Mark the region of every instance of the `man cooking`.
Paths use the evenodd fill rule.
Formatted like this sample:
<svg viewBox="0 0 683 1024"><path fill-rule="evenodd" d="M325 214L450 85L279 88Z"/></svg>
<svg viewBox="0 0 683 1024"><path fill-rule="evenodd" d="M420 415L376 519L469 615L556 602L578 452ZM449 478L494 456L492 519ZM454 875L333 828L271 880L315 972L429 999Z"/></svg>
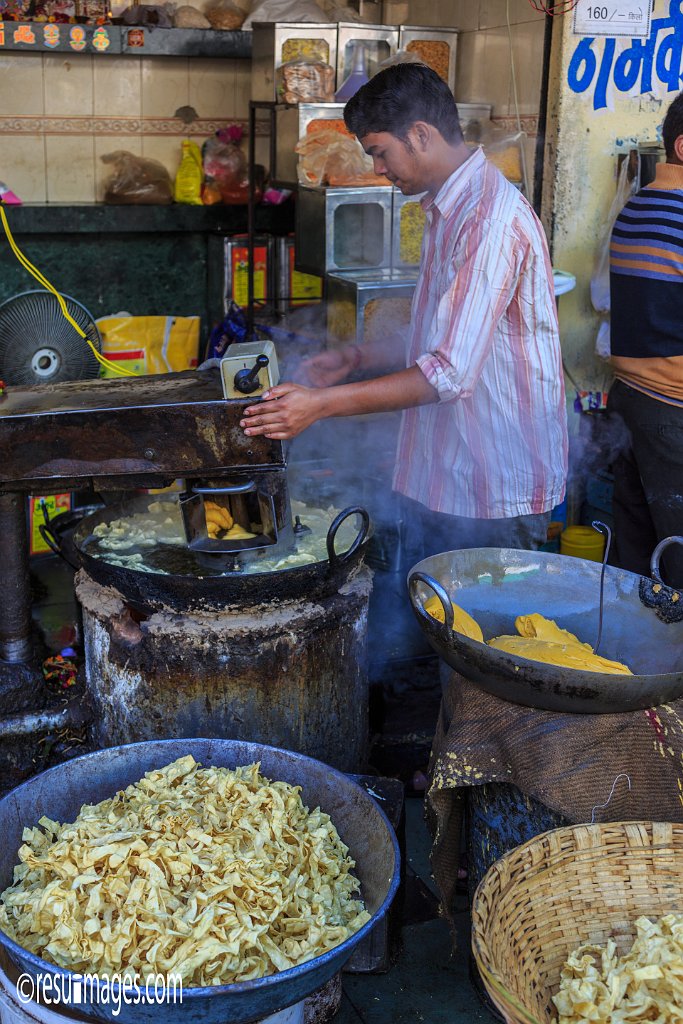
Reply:
<svg viewBox="0 0 683 1024"><path fill-rule="evenodd" d="M403 410L393 487L408 499L426 542L423 554L472 546L534 548L545 542L550 511L564 496L567 461L566 410L552 272L543 228L525 198L486 160L481 150L472 151L464 142L453 95L438 75L422 64L405 63L381 71L350 100L344 111L345 122L372 158L376 174L384 175L406 195L426 194L422 202L427 218L418 280L414 295L404 368L396 370L397 353L378 346L351 346L326 352L308 361L306 368L312 387L285 382L270 389L259 403L246 409L242 423L246 434L290 439L321 418ZM365 379L339 383L362 374Z"/></svg>

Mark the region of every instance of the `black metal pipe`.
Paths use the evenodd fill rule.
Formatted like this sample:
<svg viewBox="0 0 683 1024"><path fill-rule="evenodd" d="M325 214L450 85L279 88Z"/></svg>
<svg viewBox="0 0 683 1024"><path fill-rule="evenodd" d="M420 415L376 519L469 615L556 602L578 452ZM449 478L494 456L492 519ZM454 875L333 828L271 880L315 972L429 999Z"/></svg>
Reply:
<svg viewBox="0 0 683 1024"><path fill-rule="evenodd" d="M0 494L0 591L3 607L0 617L0 660L11 663L20 663L30 661L32 653L31 633L32 629L28 541L26 523L26 498L22 493L11 492Z"/></svg>
<svg viewBox="0 0 683 1024"><path fill-rule="evenodd" d="M545 141L547 122L547 111L549 96L550 62L551 54L553 17L546 15L545 23L544 44L542 65L541 86L535 155L535 168L532 204L537 215L541 215L544 172L545 148Z"/></svg>

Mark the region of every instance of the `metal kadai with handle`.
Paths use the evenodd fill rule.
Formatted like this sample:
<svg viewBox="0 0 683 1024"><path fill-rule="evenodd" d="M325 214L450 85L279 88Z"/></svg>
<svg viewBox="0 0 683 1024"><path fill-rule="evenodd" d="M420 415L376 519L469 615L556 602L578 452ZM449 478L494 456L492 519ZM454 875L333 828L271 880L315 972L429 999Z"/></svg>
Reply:
<svg viewBox="0 0 683 1024"><path fill-rule="evenodd" d="M414 614L434 650L457 672L492 695L533 708L574 713L615 713L648 708L683 696L683 610L679 592L664 583L659 572L659 558L670 543L683 543L683 538L670 538L657 547L652 560L652 579L580 558L510 549L478 548L445 552L416 563L407 579ZM515 617L538 612L592 645L600 645L600 655L627 664L634 675L614 675L570 669L516 657L454 632L446 623L452 622L451 601L465 609L480 625L485 638L515 633ZM425 601L436 593L444 609L445 623L441 623L424 610Z"/></svg>
<svg viewBox="0 0 683 1024"><path fill-rule="evenodd" d="M40 665L31 626L31 598L25 518L25 495L90 487L111 502L80 522L65 546L77 568L76 592L82 607L86 686L94 709L93 738L100 745L203 734L274 743L355 771L363 765L367 742L367 613L372 578L362 562L370 525L367 512L355 505L336 514L310 508L293 517L288 475L288 452L284 442L245 435L240 423L246 407L277 381L276 353L261 341L254 350L229 351L222 367L173 374L9 390L0 402L0 450L12 453L0 466L0 587L6 596L0 615L0 687L20 674L26 690L39 694ZM125 539L137 515L156 502L173 522L173 545L148 538L140 549L102 550L100 531L115 527ZM185 483L182 496L134 495L135 490L165 487L179 478ZM301 550L312 535L318 538L314 555ZM56 548L60 529L57 521L51 531Z"/></svg>

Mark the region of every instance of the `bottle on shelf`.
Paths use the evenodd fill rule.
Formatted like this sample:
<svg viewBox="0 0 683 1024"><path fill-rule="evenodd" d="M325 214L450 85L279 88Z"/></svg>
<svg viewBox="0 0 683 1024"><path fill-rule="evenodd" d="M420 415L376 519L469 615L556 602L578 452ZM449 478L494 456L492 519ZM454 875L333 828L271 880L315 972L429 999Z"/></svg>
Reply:
<svg viewBox="0 0 683 1024"><path fill-rule="evenodd" d="M335 94L335 100L339 102L347 102L369 80L367 72L366 55L365 46L360 42L356 42L354 49L354 56L352 69Z"/></svg>

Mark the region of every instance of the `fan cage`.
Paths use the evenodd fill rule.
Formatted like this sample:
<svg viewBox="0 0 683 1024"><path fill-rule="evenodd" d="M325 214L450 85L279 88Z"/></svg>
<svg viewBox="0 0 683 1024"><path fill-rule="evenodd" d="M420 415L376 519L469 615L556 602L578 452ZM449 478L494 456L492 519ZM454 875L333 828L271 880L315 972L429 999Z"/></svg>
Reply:
<svg viewBox="0 0 683 1024"><path fill-rule="evenodd" d="M55 295L45 290L34 290L17 294L0 305L0 378L7 385L30 386L96 378L100 372L99 363L87 343L64 316ZM101 336L93 317L85 307L71 296L63 294L68 312L86 335L97 351L101 351Z"/></svg>

